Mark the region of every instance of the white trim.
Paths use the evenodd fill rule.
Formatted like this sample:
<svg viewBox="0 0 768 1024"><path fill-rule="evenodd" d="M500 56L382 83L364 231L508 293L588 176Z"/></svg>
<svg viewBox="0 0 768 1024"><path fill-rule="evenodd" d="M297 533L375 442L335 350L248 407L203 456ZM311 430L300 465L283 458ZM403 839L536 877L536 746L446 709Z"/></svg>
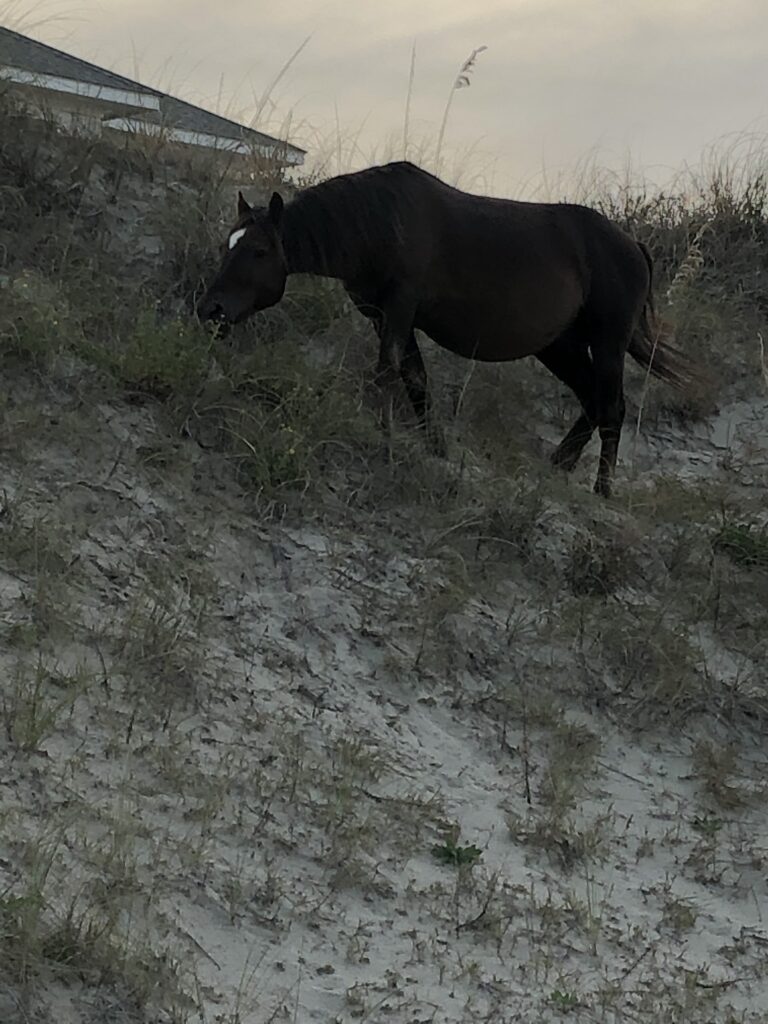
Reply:
<svg viewBox="0 0 768 1024"><path fill-rule="evenodd" d="M28 85L59 92L71 94L148 110L160 111L160 99L147 93L96 85L72 79L32 72L10 66L0 66L0 78L22 85Z"/></svg>
<svg viewBox="0 0 768 1024"><path fill-rule="evenodd" d="M161 125L150 121L145 121L140 118L124 117L118 117L116 118L107 118L102 121L103 126L112 129L127 132L134 132L154 136L160 135L162 131Z"/></svg>
<svg viewBox="0 0 768 1024"><path fill-rule="evenodd" d="M248 156L255 152L267 157L272 157L276 149L285 148L285 163L292 165L302 165L305 156L287 143L276 141L274 145L260 144L255 143L251 145L238 140L221 136L175 128L169 128L137 118L125 117L108 119L103 122L105 127L125 132L133 132L157 136L162 134L170 141L190 145L223 150L227 152Z"/></svg>

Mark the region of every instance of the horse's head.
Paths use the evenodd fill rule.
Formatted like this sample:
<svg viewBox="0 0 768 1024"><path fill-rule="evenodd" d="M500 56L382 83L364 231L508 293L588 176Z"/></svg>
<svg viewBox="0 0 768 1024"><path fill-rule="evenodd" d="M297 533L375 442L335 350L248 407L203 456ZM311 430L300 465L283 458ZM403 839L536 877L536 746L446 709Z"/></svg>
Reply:
<svg viewBox="0 0 768 1024"><path fill-rule="evenodd" d="M238 199L238 217L224 244L222 259L218 272L198 304L197 311L201 320L214 320L231 324L241 322L254 313L277 303L283 296L287 275L286 263L281 240L282 198L274 192L267 208L252 208L239 192Z"/></svg>

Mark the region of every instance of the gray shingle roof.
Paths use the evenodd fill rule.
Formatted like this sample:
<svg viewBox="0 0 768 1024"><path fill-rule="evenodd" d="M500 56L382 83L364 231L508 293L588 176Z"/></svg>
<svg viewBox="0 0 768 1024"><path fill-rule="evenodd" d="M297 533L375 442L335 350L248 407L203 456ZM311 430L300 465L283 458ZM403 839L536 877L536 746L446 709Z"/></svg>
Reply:
<svg viewBox="0 0 768 1024"><path fill-rule="evenodd" d="M144 119L162 123L169 127L253 144L259 146L284 146L295 153L304 154L305 150L171 96L42 43L7 28L0 27L0 66L6 65L36 74L70 79L98 87L125 90L156 98L160 104L160 112L147 112Z"/></svg>
<svg viewBox="0 0 768 1024"><path fill-rule="evenodd" d="M159 98L164 94L156 90L114 73L9 29L0 27L0 64L8 65L39 74L66 78L102 87L134 91Z"/></svg>
<svg viewBox="0 0 768 1024"><path fill-rule="evenodd" d="M173 97L163 95L161 99L161 119L164 124L195 132L205 133L262 145L290 145L290 148L303 153L298 147L278 141L273 137L239 124L234 121ZM158 114L149 114L148 118L158 120Z"/></svg>

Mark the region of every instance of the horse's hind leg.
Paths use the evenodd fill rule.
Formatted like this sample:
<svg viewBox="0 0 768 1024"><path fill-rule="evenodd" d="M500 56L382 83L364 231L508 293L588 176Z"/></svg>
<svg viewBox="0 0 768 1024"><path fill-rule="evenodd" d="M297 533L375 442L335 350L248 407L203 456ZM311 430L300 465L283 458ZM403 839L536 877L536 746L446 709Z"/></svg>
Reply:
<svg viewBox="0 0 768 1024"><path fill-rule="evenodd" d="M400 365L400 372L410 400L421 427L425 430L428 444L432 452L439 457L445 457L446 453L445 439L439 426L435 421L430 392L425 365L413 331L411 331L408 338Z"/></svg>
<svg viewBox="0 0 768 1024"><path fill-rule="evenodd" d="M595 493L604 497L610 497L616 467L619 443L625 415L625 405L623 389L624 363L626 345L616 341L625 332L620 332L592 345L593 360L595 371L595 387L597 422L601 441L601 448L598 472L594 488Z"/></svg>
<svg viewBox="0 0 768 1024"><path fill-rule="evenodd" d="M542 364L562 382L574 392L580 403L583 411L552 455L552 464L568 472L576 466L584 448L591 438L597 425L597 414L595 402L595 376L593 364L586 346L573 332L567 332L536 355Z"/></svg>

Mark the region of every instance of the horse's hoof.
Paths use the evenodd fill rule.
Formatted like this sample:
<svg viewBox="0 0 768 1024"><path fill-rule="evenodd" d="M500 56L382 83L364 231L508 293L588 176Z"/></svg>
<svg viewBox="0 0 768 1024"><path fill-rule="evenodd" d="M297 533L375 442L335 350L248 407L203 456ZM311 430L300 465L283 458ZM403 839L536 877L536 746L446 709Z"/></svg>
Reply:
<svg viewBox="0 0 768 1024"><path fill-rule="evenodd" d="M594 486L594 493L598 496L606 499L611 497L612 491L612 482L605 478L598 476Z"/></svg>
<svg viewBox="0 0 768 1024"><path fill-rule="evenodd" d="M550 459L551 465L556 469L566 473L572 472L578 462L579 456L566 451L565 453L558 448L551 454Z"/></svg>

